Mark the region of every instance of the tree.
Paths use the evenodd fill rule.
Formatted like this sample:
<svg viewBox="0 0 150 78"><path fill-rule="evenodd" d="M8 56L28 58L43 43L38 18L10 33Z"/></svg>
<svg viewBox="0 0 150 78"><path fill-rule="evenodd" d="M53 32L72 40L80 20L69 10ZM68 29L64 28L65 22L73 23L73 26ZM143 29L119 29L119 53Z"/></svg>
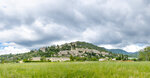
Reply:
<svg viewBox="0 0 150 78"><path fill-rule="evenodd" d="M139 60L146 61L150 61L150 47L146 47L146 49L145 47L143 51L142 49L139 53Z"/></svg>
<svg viewBox="0 0 150 78"><path fill-rule="evenodd" d="M121 60L121 57L120 56L115 59L117 60Z"/></svg>
<svg viewBox="0 0 150 78"><path fill-rule="evenodd" d="M95 57L93 57L92 56L91 61L97 61L99 60Z"/></svg>
<svg viewBox="0 0 150 78"><path fill-rule="evenodd" d="M71 54L70 59L72 61L74 61L74 58Z"/></svg>
<svg viewBox="0 0 150 78"><path fill-rule="evenodd" d="M5 63L5 57L0 57L1 63Z"/></svg>
<svg viewBox="0 0 150 78"><path fill-rule="evenodd" d="M47 60L46 59L43 55L43 57L40 58L42 59L39 59L43 62Z"/></svg>

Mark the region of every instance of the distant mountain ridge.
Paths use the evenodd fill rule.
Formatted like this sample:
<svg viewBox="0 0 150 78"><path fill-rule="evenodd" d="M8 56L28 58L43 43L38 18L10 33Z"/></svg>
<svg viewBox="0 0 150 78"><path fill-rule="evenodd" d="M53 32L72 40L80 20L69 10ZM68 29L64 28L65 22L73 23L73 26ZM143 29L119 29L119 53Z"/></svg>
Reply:
<svg viewBox="0 0 150 78"><path fill-rule="evenodd" d="M106 49L109 51L116 54L122 54L127 55L131 57L138 57L138 52L128 52L124 50L120 49Z"/></svg>
<svg viewBox="0 0 150 78"><path fill-rule="evenodd" d="M109 51L113 53L120 54L128 54L130 53L126 51L121 49L106 49Z"/></svg>

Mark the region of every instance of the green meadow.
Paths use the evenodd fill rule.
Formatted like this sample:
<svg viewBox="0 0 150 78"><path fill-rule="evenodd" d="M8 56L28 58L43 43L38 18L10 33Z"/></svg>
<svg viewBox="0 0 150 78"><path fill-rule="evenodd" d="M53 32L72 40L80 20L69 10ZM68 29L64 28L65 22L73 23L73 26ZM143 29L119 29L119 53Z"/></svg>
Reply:
<svg viewBox="0 0 150 78"><path fill-rule="evenodd" d="M16 63L12 64L0 64L0 78L150 78L150 62L48 62L46 63L24 63L20 64Z"/></svg>

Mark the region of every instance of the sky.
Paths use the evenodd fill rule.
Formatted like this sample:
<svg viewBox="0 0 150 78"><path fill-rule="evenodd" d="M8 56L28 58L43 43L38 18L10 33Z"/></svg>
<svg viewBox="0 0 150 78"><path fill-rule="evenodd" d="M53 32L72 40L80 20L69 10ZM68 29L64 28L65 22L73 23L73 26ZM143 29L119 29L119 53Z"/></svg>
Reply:
<svg viewBox="0 0 150 78"><path fill-rule="evenodd" d="M0 54L7 54L11 53L13 54L18 53L22 53L30 51L31 49L35 49L40 47L53 45L56 44L62 44L67 42L78 41L84 41L92 43L99 46L111 49L114 48L119 48L131 52L139 51L150 44L150 17L150 0L1 0L0 3Z"/></svg>

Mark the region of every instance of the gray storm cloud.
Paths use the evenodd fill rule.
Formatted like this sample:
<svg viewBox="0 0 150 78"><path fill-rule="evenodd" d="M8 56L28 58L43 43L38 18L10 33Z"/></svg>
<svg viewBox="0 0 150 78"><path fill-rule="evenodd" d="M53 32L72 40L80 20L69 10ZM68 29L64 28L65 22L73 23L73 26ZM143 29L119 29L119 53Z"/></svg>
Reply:
<svg viewBox="0 0 150 78"><path fill-rule="evenodd" d="M25 47L29 47L36 48L37 45L40 45L49 44L53 42L62 41L70 41L72 40L87 41L98 45L105 44L115 45L119 47L123 47L132 44L137 44L141 43L146 45L150 43L150 30L150 21L149 23L150 17L150 1L148 0L68 0L32 0L6 0L0 2L0 36L1 34L0 39L1 43L8 42L13 42L17 44Z"/></svg>

